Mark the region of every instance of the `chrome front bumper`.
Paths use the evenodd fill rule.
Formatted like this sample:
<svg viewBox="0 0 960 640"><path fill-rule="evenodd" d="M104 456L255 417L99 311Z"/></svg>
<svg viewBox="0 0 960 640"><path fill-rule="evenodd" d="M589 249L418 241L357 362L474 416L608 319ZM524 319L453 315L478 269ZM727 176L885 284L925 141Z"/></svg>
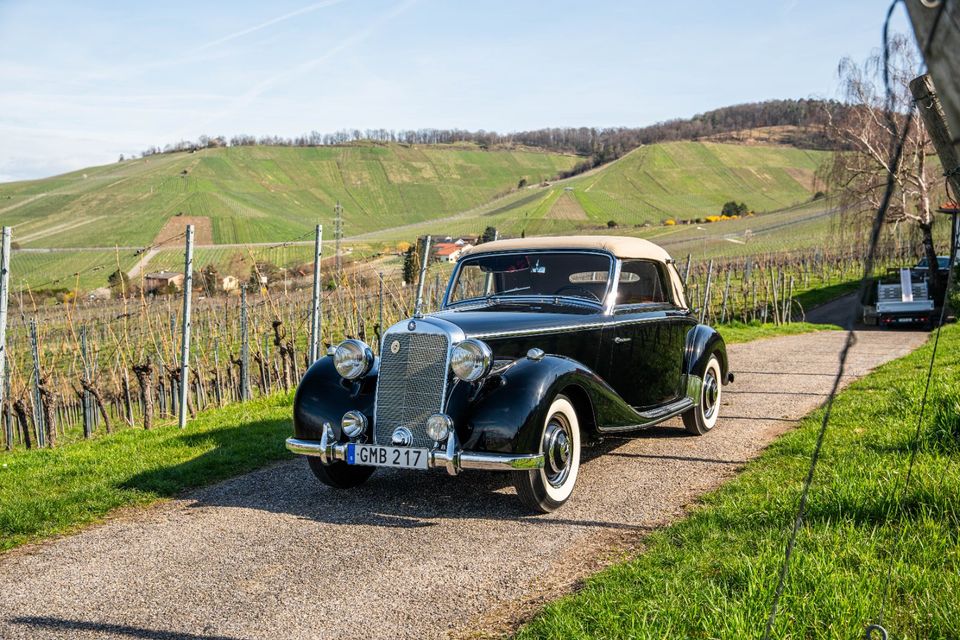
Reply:
<svg viewBox="0 0 960 640"><path fill-rule="evenodd" d="M461 470L470 469L497 471L509 471L539 469L544 466L544 454L505 454L463 451L459 448L455 432L449 435L444 448L433 449L429 451L428 467L433 468L444 468L451 475L457 475ZM319 441L290 438L286 440L286 448L295 454L319 457L324 464L346 460L348 443L337 443L331 424L326 423Z"/></svg>

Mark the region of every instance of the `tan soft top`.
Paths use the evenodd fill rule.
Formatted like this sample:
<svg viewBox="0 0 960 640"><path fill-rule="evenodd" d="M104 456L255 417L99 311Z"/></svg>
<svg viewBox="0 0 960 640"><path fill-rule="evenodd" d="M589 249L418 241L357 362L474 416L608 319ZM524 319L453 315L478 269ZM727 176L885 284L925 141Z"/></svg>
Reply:
<svg viewBox="0 0 960 640"><path fill-rule="evenodd" d="M620 258L636 258L656 260L663 262L670 261L670 256L664 249L653 243L644 239L632 237L600 235L582 235L578 236L565 236L521 238L494 241L475 246L463 251L462 257L492 252L516 250L581 249L605 250Z"/></svg>

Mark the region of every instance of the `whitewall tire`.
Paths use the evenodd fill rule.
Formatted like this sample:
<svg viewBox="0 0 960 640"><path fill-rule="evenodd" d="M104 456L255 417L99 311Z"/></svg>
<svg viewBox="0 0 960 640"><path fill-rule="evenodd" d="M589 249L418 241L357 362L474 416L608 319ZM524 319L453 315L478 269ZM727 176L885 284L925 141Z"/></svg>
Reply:
<svg viewBox="0 0 960 640"><path fill-rule="evenodd" d="M696 435L703 435L712 430L717 423L719 416L722 393L722 386L721 367L716 355L712 355L709 360L704 370L700 392L700 397L697 405L682 415L684 426L689 433Z"/></svg>
<svg viewBox="0 0 960 640"><path fill-rule="evenodd" d="M540 469L513 473L515 487L522 502L531 509L543 513L554 511L565 503L573 492L579 471L581 452L581 441L579 423L574 407L567 397L558 394L551 404L541 430L540 451L544 456L544 466Z"/></svg>

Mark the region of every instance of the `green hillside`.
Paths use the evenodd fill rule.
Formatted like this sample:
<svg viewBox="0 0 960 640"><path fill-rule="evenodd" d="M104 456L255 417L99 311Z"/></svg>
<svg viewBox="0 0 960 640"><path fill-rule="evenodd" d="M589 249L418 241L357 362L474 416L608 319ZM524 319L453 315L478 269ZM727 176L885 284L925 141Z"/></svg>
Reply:
<svg viewBox="0 0 960 640"><path fill-rule="evenodd" d="M447 146L359 145L346 147L240 147L161 155L92 168L48 179L0 185L0 223L14 226L14 239L23 247L141 246L151 244L169 218L178 214L209 218L207 237L212 243L269 242L288 240L305 234L317 220L328 222L335 202L340 199L344 207L345 233L351 235L452 214L478 206L516 186L521 177L537 183L575 165L577 158L560 154L512 150L484 150L474 146Z"/></svg>
<svg viewBox="0 0 960 640"><path fill-rule="evenodd" d="M406 229L395 229L368 236L385 237L401 232L412 234L431 231L452 234L468 233L492 224L511 236L524 231L529 235L561 233L572 230L592 230L614 220L621 229L646 224L658 225L668 219L693 219L719 214L722 204L730 200L743 201L756 212L775 211L808 201L816 191L815 173L829 153L774 146L750 146L704 142L673 142L640 147L616 162L584 175L554 183L546 187L534 186L509 195L485 206L435 224L418 224Z"/></svg>
<svg viewBox="0 0 960 640"><path fill-rule="evenodd" d="M330 239L333 204L343 202L347 243L361 253L375 251L380 244L412 239L421 234L476 235L492 225L508 236L607 231L607 221L617 222L616 233L648 236L676 253L739 254L815 245L831 232L826 200L810 201L817 188L814 175L827 154L784 147L695 142L676 142L641 147L617 161L574 178L543 183L577 162L576 157L528 150L482 150L477 147L374 145L311 148L241 147L162 155L99 167L42 180L0 185L0 223L14 226L14 240L25 248L120 246L120 263L127 271L138 261L135 249L180 232L187 216L198 225L198 243L230 245L196 250L196 265L215 264L222 269L254 258L285 266L309 262L310 247L300 246L276 249L245 247L246 243L278 243L304 237L318 220L326 225ZM104 285L104 263L115 270L117 252L107 250L95 252L13 253L12 282L33 287L69 277L83 289ZM705 225L662 226L664 219L695 219L717 214L726 200L742 201L759 214L750 218ZM145 269L178 268L182 256L175 244L154 255ZM532 186L516 190L521 177Z"/></svg>

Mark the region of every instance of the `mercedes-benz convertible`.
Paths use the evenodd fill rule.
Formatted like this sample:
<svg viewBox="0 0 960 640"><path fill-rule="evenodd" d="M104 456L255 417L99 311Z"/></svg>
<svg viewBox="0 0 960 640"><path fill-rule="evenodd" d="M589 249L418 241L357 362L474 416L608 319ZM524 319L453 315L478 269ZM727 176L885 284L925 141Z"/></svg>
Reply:
<svg viewBox="0 0 960 640"><path fill-rule="evenodd" d="M724 340L713 328L698 323L687 302L674 262L663 248L643 239L611 236L572 236L492 241L469 249L457 261L438 312L402 320L384 332L378 357L364 342L349 338L311 366L297 389L293 412L294 437L287 440L289 450L306 456L314 475L325 484L344 489L364 483L379 466L421 470L440 468L453 475L472 469L510 472L520 500L533 510L548 513L570 499L579 474L582 446L605 435L637 431L679 415L688 433L703 436L718 423L723 385L732 381Z"/></svg>

